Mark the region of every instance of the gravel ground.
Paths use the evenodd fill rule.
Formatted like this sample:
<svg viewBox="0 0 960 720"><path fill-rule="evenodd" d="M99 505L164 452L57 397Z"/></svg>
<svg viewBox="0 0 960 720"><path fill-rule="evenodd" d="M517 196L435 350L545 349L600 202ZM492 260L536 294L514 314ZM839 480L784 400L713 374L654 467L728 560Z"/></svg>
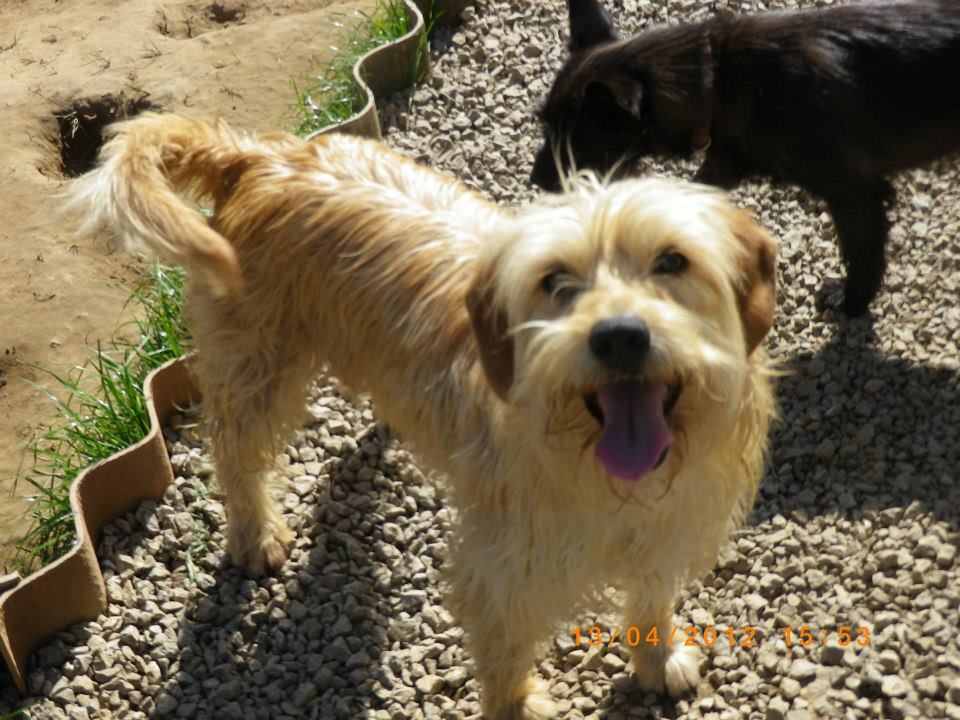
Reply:
<svg viewBox="0 0 960 720"><path fill-rule="evenodd" d="M714 572L688 590L677 616L683 626L717 629L721 639L705 650L704 681L695 697L675 702L632 688L625 637L592 649L561 627L537 668L561 703L563 718L894 718L960 718L960 565L957 554L960 507L960 174L955 162L901 177L887 282L870 321L840 321L828 307L839 301L839 264L825 208L794 189L759 182L741 187L733 198L753 210L781 241L782 298L769 347L791 373L778 381L783 420L773 431L769 466L754 513L723 554ZM457 628L442 608L438 574L453 513L397 440L376 422L371 405L344 397L331 378L312 393L312 420L287 447L283 505L299 540L281 575L256 583L223 562L222 504L204 490L210 468L193 427L173 427L167 434L178 479L159 506L148 504L107 530L101 547L111 604L106 615L62 634L38 653L30 682L37 718L465 718L479 714L478 692ZM388 142L470 182L499 201L514 203L533 196L526 180L539 135L529 113L562 59L566 30L562 2L481 2L462 27L439 38L435 78L415 93L409 113L400 101L388 108ZM622 31L632 32L646 23L704 16L707 10L694 0L626 1L611 10ZM840 627L867 628L870 644L839 647ZM602 617L570 618L570 627L600 625L608 635L613 620ZM691 166L649 164L648 172L688 176ZM0 694L0 708L19 702L9 686ZM757 2L709 4L755 11ZM804 648L799 633L808 625L814 642ZM755 628L752 647L745 646L747 625ZM783 628L793 629L789 648Z"/></svg>

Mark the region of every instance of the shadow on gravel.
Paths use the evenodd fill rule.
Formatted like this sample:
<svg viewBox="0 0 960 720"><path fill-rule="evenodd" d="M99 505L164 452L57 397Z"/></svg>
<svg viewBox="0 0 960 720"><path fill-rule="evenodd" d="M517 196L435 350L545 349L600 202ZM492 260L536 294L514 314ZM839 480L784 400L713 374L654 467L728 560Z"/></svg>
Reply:
<svg viewBox="0 0 960 720"><path fill-rule="evenodd" d="M930 339L895 327L885 331L883 345L876 339L870 319L842 320L832 328L833 335L822 349L792 357L786 367L792 373L777 380L777 394L783 420L772 428L769 464L753 517L755 523L769 520L778 513L802 519L825 514L857 516L864 512L907 507L912 503L955 529L960 528L960 370L904 360L890 355L891 343L921 348Z"/></svg>
<svg viewBox="0 0 960 720"><path fill-rule="evenodd" d="M397 614L390 606L391 574L374 572L377 553L374 526L384 522L373 483L356 471L369 466L370 443L377 444L376 455L382 457L378 432L370 432L360 441L368 450L345 451L330 470L330 484L321 481L313 516L305 518L297 533L293 555L278 575L254 580L223 558L202 593L194 596L185 610L179 633L179 671L165 682L149 718L232 718L274 720L285 718L355 719L378 705L373 695L374 677L382 671L381 653L389 647L387 620Z"/></svg>
<svg viewBox="0 0 960 720"><path fill-rule="evenodd" d="M631 718L666 720L688 717L690 702L696 698L692 695L679 700L642 690L637 688L632 671L615 679L609 692L612 701L609 706L599 709L593 717L604 719L614 715L621 718L625 715Z"/></svg>

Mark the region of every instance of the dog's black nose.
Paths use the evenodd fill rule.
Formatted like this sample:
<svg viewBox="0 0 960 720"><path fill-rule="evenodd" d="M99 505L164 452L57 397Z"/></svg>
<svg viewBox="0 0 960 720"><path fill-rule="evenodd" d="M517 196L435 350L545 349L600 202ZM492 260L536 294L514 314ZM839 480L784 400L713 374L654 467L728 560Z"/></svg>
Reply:
<svg viewBox="0 0 960 720"><path fill-rule="evenodd" d="M646 322L640 317L633 315L623 315L598 321L591 329L588 341L591 351L604 367L612 371L631 374L639 372L646 358L650 345L650 333Z"/></svg>

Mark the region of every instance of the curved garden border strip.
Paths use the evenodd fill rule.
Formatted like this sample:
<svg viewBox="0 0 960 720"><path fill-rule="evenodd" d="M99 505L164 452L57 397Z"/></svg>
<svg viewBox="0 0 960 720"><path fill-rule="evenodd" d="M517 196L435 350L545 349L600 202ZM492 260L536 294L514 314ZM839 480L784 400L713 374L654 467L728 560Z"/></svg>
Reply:
<svg viewBox="0 0 960 720"><path fill-rule="evenodd" d="M428 15L436 8L436 22L446 24L454 23L471 0L406 0L408 26L412 28L407 34L390 43L373 49L358 59L353 68L354 79L366 95L365 106L353 117L310 134L306 139L311 140L323 134L335 131L365 136L380 139L381 133L375 99L407 88L412 84L415 71L417 78L429 70L430 58L422 39L425 31L424 13Z"/></svg>
<svg viewBox="0 0 960 720"><path fill-rule="evenodd" d="M26 692L26 663L29 653L60 629L80 621L93 619L105 609L107 602L105 586L96 554L96 545L103 526L132 510L144 499L159 501L173 479L162 431L171 414L199 399L199 393L188 371L185 357L162 366L147 376L144 391L152 429L142 441L79 473L70 490L70 498L77 535L77 543L68 553L30 576L0 598L0 648L9 670L21 692Z"/></svg>
<svg viewBox="0 0 960 720"><path fill-rule="evenodd" d="M172 413L200 400L200 394L189 372L186 358L179 358L153 371L143 385L152 429L142 441L79 473L71 488L70 499L78 539L71 551L30 576L0 596L0 651L20 692L27 693L26 676L28 656L54 633L75 623L96 618L107 606L106 590L96 554L96 546L103 526L131 511L143 500L159 501L173 478L162 432ZM353 75L368 98L363 109L352 118L309 135L308 140L327 132L340 131L380 138L380 127L374 99L410 86L415 62L419 73L429 69L429 54L420 50L425 26L422 12L434 6L441 8L438 23L454 23L471 0L405 0L412 30L399 39L370 51L355 62Z"/></svg>

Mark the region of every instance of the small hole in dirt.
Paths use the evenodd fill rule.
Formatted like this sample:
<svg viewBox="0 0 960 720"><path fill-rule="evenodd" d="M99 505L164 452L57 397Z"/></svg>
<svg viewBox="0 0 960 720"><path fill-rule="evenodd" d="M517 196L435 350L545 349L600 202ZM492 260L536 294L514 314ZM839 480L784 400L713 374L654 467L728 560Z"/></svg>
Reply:
<svg viewBox="0 0 960 720"><path fill-rule="evenodd" d="M129 98L121 95L108 95L98 98L85 98L55 113L54 117L58 124L59 135L57 141L60 152L60 162L63 173L68 177L76 177L92 169L95 165L99 150L104 142L103 132L106 125L149 110L160 110L159 106L151 102L144 97Z"/></svg>
<svg viewBox="0 0 960 720"><path fill-rule="evenodd" d="M245 11L245 7L243 3L226 0L223 2L215 2L211 4L209 9L211 19L218 23L223 24L242 21Z"/></svg>

